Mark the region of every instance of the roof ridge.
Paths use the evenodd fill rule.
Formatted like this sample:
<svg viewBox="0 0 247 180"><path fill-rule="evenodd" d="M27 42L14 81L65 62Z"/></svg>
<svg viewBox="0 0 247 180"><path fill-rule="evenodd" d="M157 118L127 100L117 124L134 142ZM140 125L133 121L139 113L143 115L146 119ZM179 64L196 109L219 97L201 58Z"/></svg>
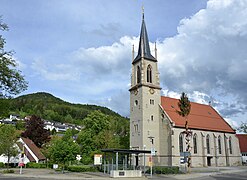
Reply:
<svg viewBox="0 0 247 180"><path fill-rule="evenodd" d="M217 131L221 132L236 133L234 129L228 123L211 105L202 104L193 102L191 102L191 112L189 115L189 120L192 124L193 125L189 127L192 128ZM163 96L161 96L161 105L173 122L175 122L175 126L178 127L182 127L183 121L182 122L182 117L180 116L176 112L177 107L178 107L177 103L179 99ZM173 109L170 107L174 106L174 108Z"/></svg>
<svg viewBox="0 0 247 180"><path fill-rule="evenodd" d="M201 105L212 107L208 104L204 104L196 102L190 101L190 103ZM176 100L180 100L179 99L171 97L166 96L162 96L160 97L168 98Z"/></svg>

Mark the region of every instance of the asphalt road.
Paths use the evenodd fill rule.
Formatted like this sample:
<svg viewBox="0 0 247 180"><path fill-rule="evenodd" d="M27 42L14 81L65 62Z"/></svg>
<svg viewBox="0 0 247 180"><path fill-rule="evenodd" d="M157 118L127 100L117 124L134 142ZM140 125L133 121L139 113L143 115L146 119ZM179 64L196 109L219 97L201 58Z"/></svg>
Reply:
<svg viewBox="0 0 247 180"><path fill-rule="evenodd" d="M232 173L224 174L224 173L219 175L211 176L210 177L211 179L222 180L241 180L245 179L246 180L247 178L247 171L245 172Z"/></svg>
<svg viewBox="0 0 247 180"><path fill-rule="evenodd" d="M136 180L149 180L147 179L158 180L160 179L165 180L183 179L194 180L247 180L247 166L241 166L239 167L224 167L198 168L194 168L192 173L190 174L165 175L155 175L151 178L150 176L138 178L133 178ZM0 180L33 180L31 179L40 180L49 180L47 179L59 180L92 179L92 180L99 179L97 180L119 179L123 180L124 179L131 179L129 178L110 178L109 176L102 173L76 173L68 172L64 174L56 172L50 169L24 169L23 174L19 176L18 169L16 169L14 174L0 174Z"/></svg>
<svg viewBox="0 0 247 180"><path fill-rule="evenodd" d="M186 179L207 180L246 180L247 178L247 172L239 172L237 173L230 173L214 175L207 176L203 177L189 178L190 177L185 178L181 178L181 179ZM3 180L34 180L32 179L39 180L47 180L47 178L42 178L34 177L36 178L19 177L4 177L0 176L0 179ZM170 177L164 177L153 176L152 179L155 180L166 180L164 179L171 180L180 179L180 178ZM151 177L147 177L146 179L151 179ZM112 179L114 178L110 178L108 179Z"/></svg>
<svg viewBox="0 0 247 180"><path fill-rule="evenodd" d="M207 176L194 178L190 178L190 179L205 180L247 180L247 171L243 172L231 173L226 173L218 174Z"/></svg>

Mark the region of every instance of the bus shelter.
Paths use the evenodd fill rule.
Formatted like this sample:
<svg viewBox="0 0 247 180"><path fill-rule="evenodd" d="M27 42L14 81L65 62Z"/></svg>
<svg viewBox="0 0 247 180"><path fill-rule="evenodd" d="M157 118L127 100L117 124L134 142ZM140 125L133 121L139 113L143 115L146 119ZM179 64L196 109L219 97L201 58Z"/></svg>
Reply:
<svg viewBox="0 0 247 180"><path fill-rule="evenodd" d="M138 150L120 149L103 149L101 150L104 154L103 157L104 169L104 173L110 173L111 170L137 170L140 168L139 165L139 156L141 153L144 158L144 173L145 171L145 155L147 154L151 154L151 151L149 150Z"/></svg>

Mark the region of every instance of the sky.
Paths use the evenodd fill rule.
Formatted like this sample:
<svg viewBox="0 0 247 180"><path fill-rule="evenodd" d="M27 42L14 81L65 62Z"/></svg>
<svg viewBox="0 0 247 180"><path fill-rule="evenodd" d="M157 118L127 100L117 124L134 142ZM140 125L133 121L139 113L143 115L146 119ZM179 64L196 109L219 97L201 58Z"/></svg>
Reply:
<svg viewBox="0 0 247 180"><path fill-rule="evenodd" d="M246 51L247 45L247 0L131 0L52 0L48 1L38 0L0 0L0 14L3 22L8 23L9 31L1 32L6 40L6 50L15 50L14 58L19 64L18 68L23 74L28 82L28 89L20 95L38 92L46 92L71 103L94 104L107 107L124 116L129 116L129 93L132 57L131 53L133 44L137 54L143 6L145 10L145 21L147 29L152 53L154 54L154 43L157 42L158 56L158 64L162 91L162 95L176 98L180 97L181 92L187 93L191 101L206 104L211 104L229 124L236 128L243 122L247 122L247 55Z"/></svg>

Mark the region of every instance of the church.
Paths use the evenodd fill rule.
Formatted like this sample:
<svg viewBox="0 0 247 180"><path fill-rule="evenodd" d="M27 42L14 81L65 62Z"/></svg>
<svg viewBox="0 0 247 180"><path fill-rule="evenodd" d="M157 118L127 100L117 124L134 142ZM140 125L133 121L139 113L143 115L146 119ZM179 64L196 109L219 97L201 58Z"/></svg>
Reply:
<svg viewBox="0 0 247 180"><path fill-rule="evenodd" d="M179 166L183 163L182 160L186 147L184 134L185 128L185 119L178 115L177 110L179 110L178 105L178 99L161 96L161 90L159 76L157 56L157 49L155 44L155 56L151 54L146 26L144 19L144 13L143 11L138 51L137 55L135 55L133 46L132 59L132 65L130 95L130 149L135 150L150 150L154 152L152 162L154 166ZM238 139L235 131L211 105L207 105L191 102L191 110L188 119L188 123L189 129L192 133L190 143L192 148L190 152L191 158L191 167L197 167L220 166L234 166L241 165L241 158ZM148 165L149 158L139 157L136 163L141 166Z"/></svg>

